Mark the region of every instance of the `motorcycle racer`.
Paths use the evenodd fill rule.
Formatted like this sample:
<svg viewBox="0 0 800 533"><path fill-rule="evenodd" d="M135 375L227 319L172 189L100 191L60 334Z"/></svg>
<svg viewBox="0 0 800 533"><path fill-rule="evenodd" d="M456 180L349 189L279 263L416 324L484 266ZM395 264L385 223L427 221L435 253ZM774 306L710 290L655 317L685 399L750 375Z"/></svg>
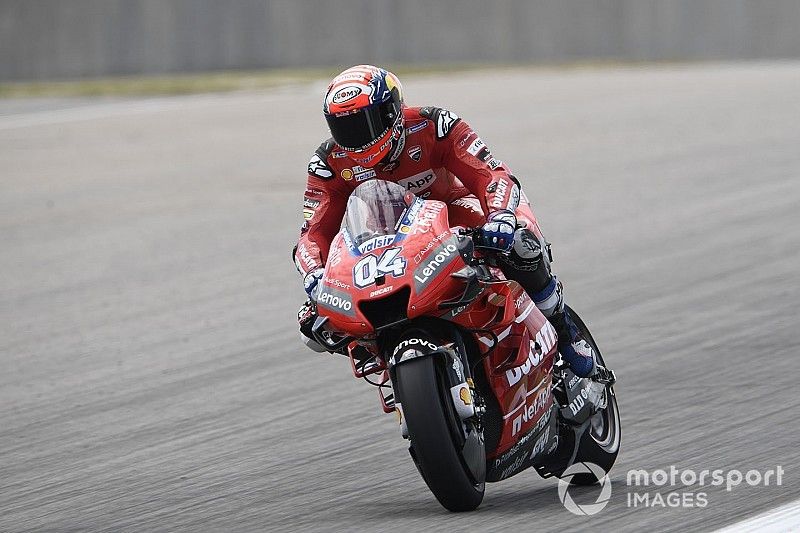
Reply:
<svg viewBox="0 0 800 533"><path fill-rule="evenodd" d="M402 86L395 75L381 68L369 65L358 65L343 71L327 86L323 109L332 137L321 144L310 159L303 208L304 221L299 241L293 251L295 265L302 276L306 293L313 299L317 285L322 277L329 247L340 226L350 193L365 180L378 179L394 182L418 196L446 202L451 225L482 228L475 240L477 246L488 252L506 277L519 282L558 332L558 349L576 376L596 379L599 404L609 372L598 364L590 344L582 338L564 303L562 285L551 271L550 247L543 236L525 193L505 163L497 159L469 124L451 111L435 107L409 107L404 104ZM313 316L311 306L304 306L298 316L302 331L308 338Z"/></svg>

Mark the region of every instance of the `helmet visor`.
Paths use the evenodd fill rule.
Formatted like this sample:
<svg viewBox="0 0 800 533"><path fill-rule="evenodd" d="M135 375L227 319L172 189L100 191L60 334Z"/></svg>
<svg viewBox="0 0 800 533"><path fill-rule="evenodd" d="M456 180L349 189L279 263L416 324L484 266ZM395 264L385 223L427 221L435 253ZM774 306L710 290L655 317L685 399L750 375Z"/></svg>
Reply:
<svg viewBox="0 0 800 533"><path fill-rule="evenodd" d="M383 137L395 122L400 111L400 107L393 99L388 101L352 112L343 114L325 114L333 138L340 146L347 150L353 151L366 149Z"/></svg>

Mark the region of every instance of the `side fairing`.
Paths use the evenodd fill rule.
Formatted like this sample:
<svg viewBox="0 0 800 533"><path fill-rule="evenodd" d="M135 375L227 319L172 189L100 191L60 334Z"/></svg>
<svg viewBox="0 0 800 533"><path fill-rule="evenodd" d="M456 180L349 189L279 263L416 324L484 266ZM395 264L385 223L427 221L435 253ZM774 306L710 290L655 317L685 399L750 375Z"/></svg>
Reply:
<svg viewBox="0 0 800 533"><path fill-rule="evenodd" d="M498 340L497 346L484 363L484 368L497 402L502 420L495 450L487 450L491 466L493 461L496 472L506 477L515 473L513 466L515 460L520 470L524 465L515 454L520 449L519 440L528 443L527 452L529 458L544 451L555 435L550 435L550 412L553 401L552 392L552 367L556 351L556 334L552 326L536 307L532 300L516 282L509 282L494 289L503 301L504 318L493 330ZM495 342L490 337L481 335L477 338L485 351ZM511 464L502 464L511 458Z"/></svg>

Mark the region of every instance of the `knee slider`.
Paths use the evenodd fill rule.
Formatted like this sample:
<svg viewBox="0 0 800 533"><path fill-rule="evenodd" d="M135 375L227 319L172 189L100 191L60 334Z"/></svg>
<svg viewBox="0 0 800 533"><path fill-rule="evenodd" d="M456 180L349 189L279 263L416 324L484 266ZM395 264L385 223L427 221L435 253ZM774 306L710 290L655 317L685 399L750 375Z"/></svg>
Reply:
<svg viewBox="0 0 800 533"><path fill-rule="evenodd" d="M518 270L531 271L537 270L543 259L543 252L541 244L533 233L526 228L521 228L516 230L514 244L509 257L511 261Z"/></svg>

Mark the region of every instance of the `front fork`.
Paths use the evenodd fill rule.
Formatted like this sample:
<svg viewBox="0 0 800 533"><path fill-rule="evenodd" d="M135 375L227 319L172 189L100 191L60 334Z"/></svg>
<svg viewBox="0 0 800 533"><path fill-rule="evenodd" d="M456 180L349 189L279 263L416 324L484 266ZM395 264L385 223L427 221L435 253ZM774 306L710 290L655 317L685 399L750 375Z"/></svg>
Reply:
<svg viewBox="0 0 800 533"><path fill-rule="evenodd" d="M446 377L446 385L449 390L449 397L456 414L461 421L465 438L472 431L477 431L482 434L482 418L485 411L485 404L481 396L477 393L466 353L466 349L460 333L456 328L451 328L447 335L453 339L453 343L437 346L433 350L431 344L420 342L412 346L416 347L392 355L387 369L382 377L382 383L391 387L392 368L397 365L417 357L436 357ZM402 401L393 394L388 395L381 392L381 401L385 412L397 411L402 437L408 439L408 432L402 410ZM398 344L399 347L405 342L409 342L413 337Z"/></svg>

